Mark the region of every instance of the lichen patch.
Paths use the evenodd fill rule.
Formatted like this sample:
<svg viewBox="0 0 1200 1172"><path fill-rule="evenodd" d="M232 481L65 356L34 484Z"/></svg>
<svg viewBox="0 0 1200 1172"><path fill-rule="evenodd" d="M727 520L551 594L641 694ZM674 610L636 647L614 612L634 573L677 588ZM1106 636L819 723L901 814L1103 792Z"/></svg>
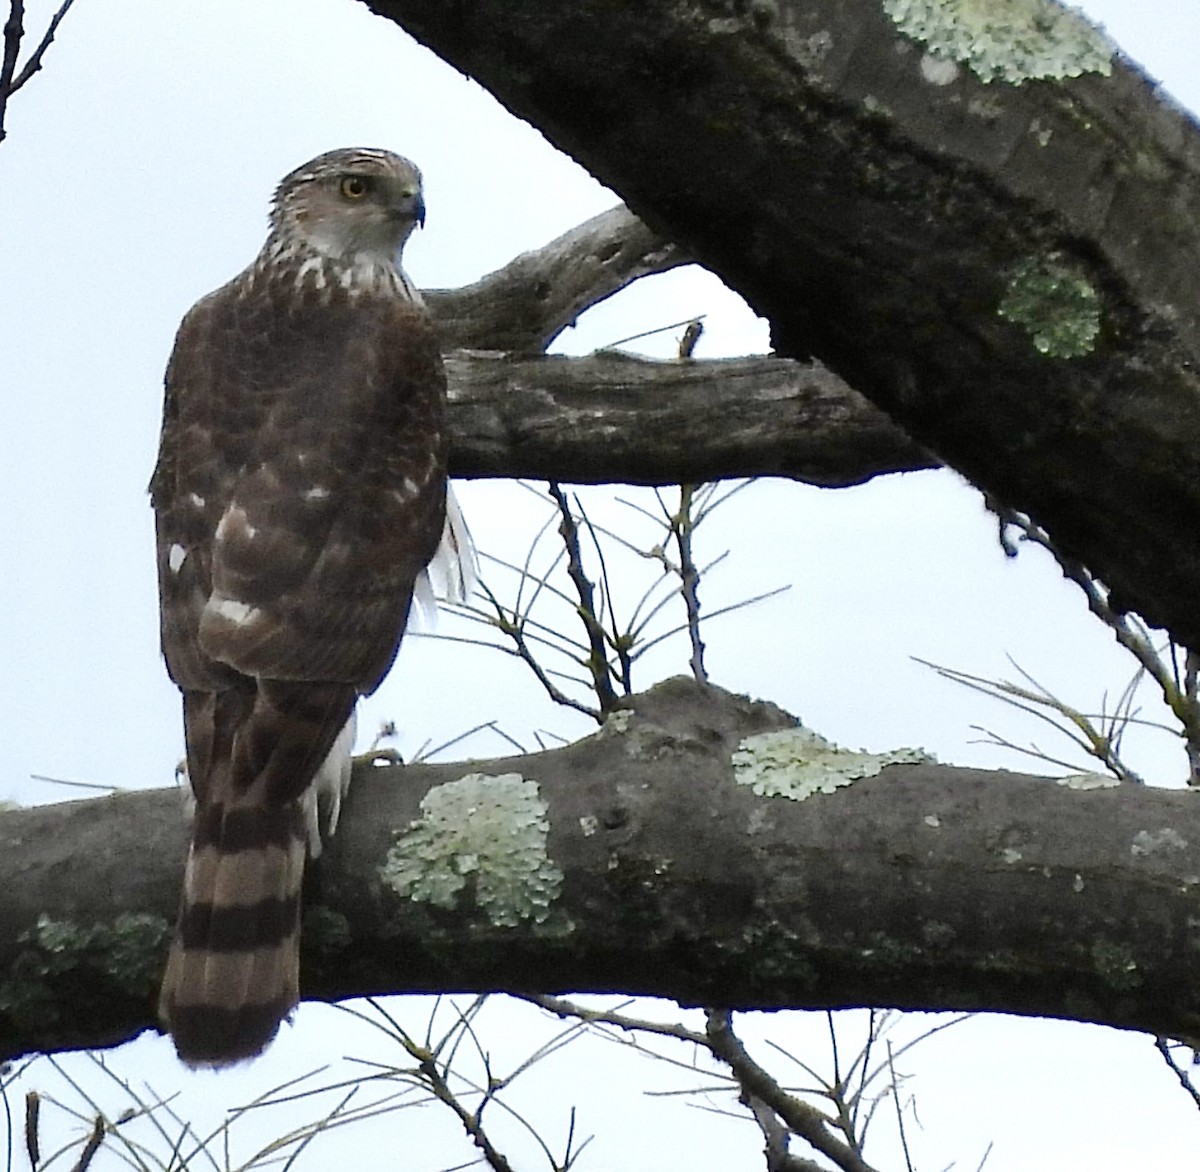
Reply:
<svg viewBox="0 0 1200 1172"><path fill-rule="evenodd" d="M1093 772L1084 772L1065 776L1056 779L1056 784L1077 791L1087 791L1108 788L1119 788L1121 783L1118 779L1110 775Z"/></svg>
<svg viewBox="0 0 1200 1172"><path fill-rule="evenodd" d="M997 309L999 316L1021 327L1030 337L1035 349L1050 357L1069 359L1092 353L1100 328L1100 301L1097 291L1082 270L1055 253L1040 257L1026 257L1010 270L1005 294Z"/></svg>
<svg viewBox="0 0 1200 1172"><path fill-rule="evenodd" d="M545 922L562 883L562 873L546 853L548 830L547 806L540 796L538 782L513 774L491 776L475 773L431 789L421 801L422 817L398 836L381 871L382 881L399 895L447 909L455 908L461 891L472 883L475 903L493 926L516 926L526 921Z"/></svg>
<svg viewBox="0 0 1200 1172"><path fill-rule="evenodd" d="M883 10L904 35L923 44L930 55L964 64L984 82L1001 81L1016 85L1035 79L1061 79L1092 73L1110 76L1116 48L1102 30L1091 24L1078 10L1049 0L882 0ZM939 84L923 65L922 74L934 84Z"/></svg>
<svg viewBox="0 0 1200 1172"><path fill-rule="evenodd" d="M756 795L804 800L818 793L830 793L857 780L875 775L888 765L898 763L927 763L934 759L922 750L904 748L881 754L872 754L840 747L808 729L796 728L760 734L743 739L732 756L734 775L738 784L751 786Z"/></svg>

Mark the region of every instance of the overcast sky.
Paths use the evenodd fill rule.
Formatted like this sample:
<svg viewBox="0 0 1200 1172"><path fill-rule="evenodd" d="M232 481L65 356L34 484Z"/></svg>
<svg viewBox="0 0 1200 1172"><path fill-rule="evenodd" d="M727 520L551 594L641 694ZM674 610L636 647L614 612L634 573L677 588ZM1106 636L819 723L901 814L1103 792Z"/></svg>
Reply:
<svg viewBox="0 0 1200 1172"><path fill-rule="evenodd" d="M447 288L473 280L618 200L470 81L350 0L211 0L187 5L138 0L77 0L38 76L11 101L0 160L1 365L0 541L8 559L0 581L0 798L39 803L78 796L37 776L128 788L168 785L182 750L177 697L158 656L151 518L145 491L158 439L162 371L180 318L193 301L240 270L260 247L269 197L280 176L322 150L349 145L387 146L413 158L424 170L429 219L406 256L418 284ZM981 675L1013 677L1011 659L1077 708L1094 710L1122 689L1134 669L1046 557L1004 558L978 495L947 471L891 478L843 492L765 481L736 496L701 530L701 558L731 554L702 586L710 609L785 584L790 593L710 626L707 664L716 683L777 701L832 740L878 750L917 744L954 763L1023 769L1038 766L980 743L976 724L1060 751L1051 734L913 664L917 655ZM921 1119L908 1138L920 1169L975 1168L992 1140L989 1172L1195 1167L1200 1119L1144 1037L1061 1023L980 1017L931 1041L909 1064ZM759 1168L761 1142L751 1125L642 1093L699 1085L696 1077L595 1044L570 1049L534 1070L517 1101L548 1137L564 1137L570 1105L579 1108L579 1131L598 1136L581 1169ZM363 731L395 719L405 754L491 719L528 746L541 728L572 737L588 731L587 721L549 706L530 677L498 654L410 638L391 677L364 707ZM148 1036L108 1056L111 1069L163 1092L184 1089L175 1110L200 1124L297 1073L349 1054L389 1061L388 1047L334 1008L307 1007L262 1061L224 1076L185 1074L162 1039ZM560 345L576 353L701 313L709 315L697 358L766 350L767 327L712 276L693 267L644 282L588 314ZM1166 0L1093 0L1084 7L1185 106L1200 109L1194 58L1200 39L1200 5ZM299 1165L430 1171L472 1158L451 1120L429 1106L317 1143ZM547 514L530 493L511 485L478 481L458 488L480 547L517 561ZM746 1022L750 1037L770 1037L818 1067L827 1064L824 1019L784 1015ZM501 1003L491 1010L484 1041L502 1069L551 1028ZM1185 762L1167 735L1132 737L1132 763L1156 783L1180 784ZM584 495L589 511L626 531L637 517L614 498L645 499L628 490ZM688 649L677 641L649 658L638 686L685 669ZM274 1119L238 1125L242 1152L286 1126ZM870 1156L882 1167L902 1166L885 1122ZM30 0L25 23L35 41L55 4ZM21 1084L68 1094L44 1061ZM430 1003L413 999L395 1009L418 1033ZM483 736L457 752L496 755L506 743ZM528 1139L504 1133L526 1168L537 1167ZM664 356L676 346L671 333L636 346ZM853 1049L863 1015L847 1016L842 1047ZM98 1088L105 1080L78 1057L70 1065ZM677 1009L640 1005L673 1020ZM1147 692L1144 716L1161 715ZM93 1168L123 1166L103 1154Z"/></svg>

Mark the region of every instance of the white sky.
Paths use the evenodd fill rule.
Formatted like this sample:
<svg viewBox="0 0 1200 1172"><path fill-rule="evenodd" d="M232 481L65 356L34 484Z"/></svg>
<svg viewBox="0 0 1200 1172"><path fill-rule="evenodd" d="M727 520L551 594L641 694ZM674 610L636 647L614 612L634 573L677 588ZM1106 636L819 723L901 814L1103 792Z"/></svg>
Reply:
<svg viewBox="0 0 1200 1172"><path fill-rule="evenodd" d="M9 563L0 580L0 797L38 803L76 794L32 779L35 774L131 788L168 784L181 750L177 696L158 659L151 517L144 492L157 440L162 370L182 312L245 265L260 245L269 195L281 175L323 149L354 144L388 146L414 158L425 172L429 221L406 255L418 284L446 287L472 280L617 200L479 89L362 7L342 0L212 0L198 5L78 0L37 78L11 100L0 162L1 367L0 545ZM701 532L701 557L732 554L702 587L710 609L789 582L786 596L717 622L706 632L714 681L778 701L830 738L872 750L917 743L954 763L1025 769L1022 759L979 744L975 723L1059 749L1045 731L911 663L914 654L982 675L1013 675L1007 656L1081 709L1119 693L1133 669L1046 557L1003 558L977 495L950 474L931 472L832 493L773 481L738 495ZM980 1017L933 1040L909 1062L921 1125L908 1134L917 1168L975 1168L992 1140L989 1172L1194 1167L1200 1119L1143 1037L1061 1023ZM641 1092L698 1085L681 1071L631 1058L599 1043L570 1048L528 1074L529 1090L515 1099L549 1137L564 1137L570 1105L579 1108L579 1132L597 1135L581 1169L760 1168L761 1142L753 1127ZM548 705L532 680L501 656L427 640L408 640L395 672L366 707L361 729L397 719L402 753L491 719L528 745L536 728L578 736L588 725ZM149 1036L108 1056L109 1068L161 1092L184 1089L175 1109L200 1125L285 1079L346 1054L400 1060L335 1008L307 1007L262 1062L221 1077L184 1074L164 1041ZM645 282L588 315L563 343L578 352L699 313L710 314L698 357L765 350L767 330L717 280L693 268ZM453 1121L429 1106L316 1143L297 1166L438 1170L472 1158ZM1167 0L1095 0L1084 6L1185 105L1200 109L1194 61L1200 6ZM525 491L492 481L459 486L480 547L518 560L543 517ZM746 1023L749 1037L769 1037L828 1071L823 1018L779 1015ZM550 1029L522 1009L490 1007L484 1043L503 1069ZM1184 761L1168 736L1141 735L1130 748L1134 764L1156 782L1178 784ZM686 646L677 641L647 662L639 686L686 668ZM616 525L629 515L610 499L630 492L585 495L592 514ZM882 1167L903 1166L885 1120L869 1157ZM238 1125L243 1151L284 1128L265 1119ZM39 1062L24 1083L70 1098L53 1069ZM25 20L35 42L54 4L34 0ZM504 1137L525 1168L539 1167L527 1139ZM430 1003L410 1000L395 1008L417 1029ZM64 1064L98 1088L105 1080L79 1057ZM465 752L503 753L499 739L476 738ZM861 1015L846 1019L842 1051L852 1050ZM103 1153L93 1168L119 1166Z"/></svg>

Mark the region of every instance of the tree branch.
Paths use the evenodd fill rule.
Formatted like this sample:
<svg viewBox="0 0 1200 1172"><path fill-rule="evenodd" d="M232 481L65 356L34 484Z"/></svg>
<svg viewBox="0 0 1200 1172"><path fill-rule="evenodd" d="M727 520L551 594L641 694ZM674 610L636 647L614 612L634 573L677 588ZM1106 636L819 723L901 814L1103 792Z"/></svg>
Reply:
<svg viewBox="0 0 1200 1172"><path fill-rule="evenodd" d="M422 294L437 319L445 349L495 350L522 353L540 353L584 311L638 279L690 262L683 251L656 235L622 205L594 217L537 250L527 252L473 284L452 290L425 290Z"/></svg>
<svg viewBox="0 0 1200 1172"><path fill-rule="evenodd" d="M791 1130L846 1172L874 1172L854 1149L833 1134L829 1120L821 1111L800 1099L783 1091L775 1080L751 1058L745 1047L732 1029L731 1016L729 1010L709 1010L706 1016L706 1035L712 1052L729 1066L747 1098L753 1098L767 1105Z"/></svg>
<svg viewBox="0 0 1200 1172"><path fill-rule="evenodd" d="M661 363L608 352L578 359L558 356L522 359L501 355L458 351L447 355L452 436L451 473L463 477L525 477L577 483L612 482L668 484L760 475L785 476L830 488L858 484L884 473L939 467L937 458L907 437L874 407L819 365L769 357Z"/></svg>
<svg viewBox="0 0 1200 1172"><path fill-rule="evenodd" d="M0 56L0 143L6 136L4 122L8 98L12 92L17 60L24 33L23 21L24 9L22 0L10 0L10 9L3 28L3 50Z"/></svg>
<svg viewBox="0 0 1200 1172"><path fill-rule="evenodd" d="M16 63L24 33L23 23L24 7L22 0L10 0L10 10L3 29L3 52L0 58L0 143L6 138L5 119L8 98L25 84L41 69L43 57L53 40L59 25L74 1L64 0L52 17L43 37L19 73L16 73Z"/></svg>
<svg viewBox="0 0 1200 1172"><path fill-rule="evenodd" d="M625 208L617 206L463 289L424 291L439 324L450 379L453 475L525 477L581 482L671 483L748 475L783 475L830 487L860 483L880 473L938 466L936 458L912 441L885 416L821 366L767 357L730 361L653 362L609 352L582 359L536 357L555 334L587 308L639 278L682 262L679 251L661 241Z"/></svg>
<svg viewBox="0 0 1200 1172"><path fill-rule="evenodd" d="M1195 125L1132 66L1092 53L1084 76L983 84L981 62L933 56L894 23L878 0L786 0L742 5L723 0L658 0L617 5L601 0L549 5L529 0L430 5L417 0L372 0L372 5L476 79L617 191L651 227L686 247L771 321L777 352L796 357L815 355L976 484L1046 527L1058 547L1110 585L1117 601L1189 646L1200 647L1200 304L1200 139ZM996 68L1017 69L1016 48Z"/></svg>
<svg viewBox="0 0 1200 1172"><path fill-rule="evenodd" d="M304 995L324 999L379 993L471 990L619 992L740 1008L883 1006L931 1010L989 1010L1088 1020L1184 1039L1200 1036L1200 989L1194 979L1195 924L1200 921L1200 807L1193 793L1136 786L1078 791L1035 777L934 766L891 766L878 776L802 801L760 796L733 780L730 758L741 738L789 724L781 710L675 679L630 700L633 712L573 746L524 758L359 771L338 833L315 876L305 918ZM0 814L0 974L0 1057L29 1050L111 1044L149 1026L157 981L175 909L186 843L179 796L158 791ZM446 908L433 902L439 887L407 889L396 877L396 838L422 817L421 801L431 790L475 773L535 778L550 829L541 887L506 889L504 858L479 862ZM418 876L437 875L449 848L427 842L411 860Z"/></svg>

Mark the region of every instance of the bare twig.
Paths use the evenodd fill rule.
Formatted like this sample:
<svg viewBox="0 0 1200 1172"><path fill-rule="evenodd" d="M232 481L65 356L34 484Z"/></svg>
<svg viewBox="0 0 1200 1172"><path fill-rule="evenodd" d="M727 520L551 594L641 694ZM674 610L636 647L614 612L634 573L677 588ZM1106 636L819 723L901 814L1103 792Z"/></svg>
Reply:
<svg viewBox="0 0 1200 1172"><path fill-rule="evenodd" d="M592 686L599 702L601 713L606 714L615 708L618 698L612 683L604 629L596 613L594 585L588 577L583 565L577 524L568 500L557 482L551 481L547 489L558 507L560 518L559 531L567 551L568 573L576 589L579 601L577 611L586 631L589 651L587 666L591 676Z"/></svg>
<svg viewBox="0 0 1200 1172"><path fill-rule="evenodd" d="M4 45L3 56L0 60L0 143L7 136L4 123L8 98L30 80L41 67L43 57L53 40L59 25L74 1L64 0L53 16L42 39L19 73L16 73L16 62L24 32L23 23L24 8L22 0L10 0L10 12L3 31Z"/></svg>
<svg viewBox="0 0 1200 1172"><path fill-rule="evenodd" d="M788 1149L788 1142L791 1133L780 1121L778 1116L764 1101L744 1092L740 1100L750 1111L764 1137L767 1172L823 1172L821 1166L812 1161L791 1154Z"/></svg>
<svg viewBox="0 0 1200 1172"><path fill-rule="evenodd" d="M1093 717L1074 708L1058 698L1015 663L1014 667L1032 685L1032 689L1001 680L991 680L914 657L915 661L933 670L944 678L998 699L1043 721L1086 753L1096 758L1120 781L1143 785L1143 779L1120 759L1119 746L1125 727L1136 718L1131 709L1133 694L1140 672L1125 690L1115 712L1100 712L1098 728ZM993 743L1068 768L1074 768L1071 762L1050 756L1036 746L1031 749L1016 745L995 732L973 725L986 733ZM1062 718L1062 723L1047 713L1044 708Z"/></svg>
<svg viewBox="0 0 1200 1172"><path fill-rule="evenodd" d="M707 683L708 678L704 663L704 646L700 632L699 574L693 556L692 541L695 525L691 510L696 486L690 484L680 484L679 508L673 519L671 528L679 554L680 592L684 601L687 619L687 627L691 648L690 666L694 677L699 683Z"/></svg>
<svg viewBox="0 0 1200 1172"><path fill-rule="evenodd" d="M1155 1040L1155 1046L1161 1055L1164 1061L1176 1076L1185 1092L1189 1095L1198 1109L1200 1109L1200 1090L1195 1086L1187 1069L1176 1060L1171 1047L1187 1049L1192 1052L1194 1064L1196 1052L1190 1047L1183 1043L1179 1043L1160 1035Z"/></svg>
<svg viewBox="0 0 1200 1172"><path fill-rule="evenodd" d="M25 1102L25 1136L26 1150L32 1169L37 1169L41 1161L39 1133L41 1098L38 1092L32 1090L26 1093Z"/></svg>
<svg viewBox="0 0 1200 1172"><path fill-rule="evenodd" d="M712 1053L728 1065L745 1093L756 1097L769 1106L791 1130L845 1172L873 1172L856 1150L832 1134L829 1118L815 1108L783 1090L771 1075L751 1058L732 1028L731 1013L725 1010L707 1010L706 1036Z"/></svg>
<svg viewBox="0 0 1200 1172"><path fill-rule="evenodd" d="M903 1107L900 1099L899 1084L894 1067L892 1046L890 1040L886 1043L887 1053L887 1063L890 1079L890 1089L896 1112L897 1126L905 1161L906 1172L913 1172L913 1166L908 1145L903 1115Z"/></svg>
<svg viewBox="0 0 1200 1172"><path fill-rule="evenodd" d="M23 21L24 9L22 0L10 0L10 11L3 30L3 55L0 61L0 142L5 137L4 120L8 97L13 90L13 80L21 42L24 34Z"/></svg>
<svg viewBox="0 0 1200 1172"><path fill-rule="evenodd" d="M73 1168L72 1172L85 1172L90 1166L106 1134L106 1122L103 1115L97 1115L93 1123L92 1130L81 1152L79 1159Z"/></svg>
<svg viewBox="0 0 1200 1172"><path fill-rule="evenodd" d="M682 360L688 360L692 358L695 347L703 333L704 327L702 318L698 317L689 322L679 344L678 357Z"/></svg>
<svg viewBox="0 0 1200 1172"><path fill-rule="evenodd" d="M1001 528L1001 544L1008 556L1015 556L1017 548L1006 530L1015 528L1024 540L1046 549L1057 562L1064 576L1083 590L1089 610L1112 631L1117 641L1131 653L1160 688L1165 702L1179 721L1186 744L1189 764L1189 785L1200 785L1200 706L1193 686L1180 687L1173 652L1170 660L1164 658L1155 648L1145 624L1135 615L1111 607L1108 591L1083 564L1063 554L1054 543L1047 532L1026 515L989 500L989 505L998 515Z"/></svg>

